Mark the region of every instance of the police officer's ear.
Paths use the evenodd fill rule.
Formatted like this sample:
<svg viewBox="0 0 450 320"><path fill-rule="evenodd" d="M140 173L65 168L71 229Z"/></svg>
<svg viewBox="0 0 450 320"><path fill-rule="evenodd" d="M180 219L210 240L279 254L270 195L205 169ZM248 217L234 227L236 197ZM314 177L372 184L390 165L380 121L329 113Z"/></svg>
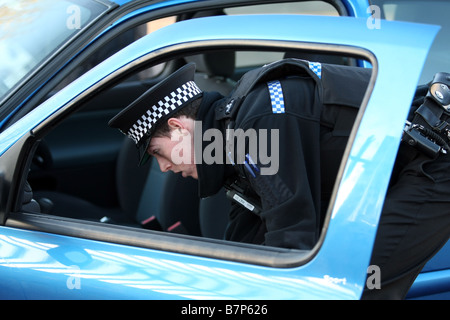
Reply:
<svg viewBox="0 0 450 320"><path fill-rule="evenodd" d="M185 128L185 127L182 121L178 118L169 118L167 121L167 123L169 127L171 132L175 130L178 131L182 131L180 130Z"/></svg>
<svg viewBox="0 0 450 320"><path fill-rule="evenodd" d="M189 127L184 118L169 118L167 122L168 126L170 129L170 134L171 138L177 140L181 138L190 134Z"/></svg>
<svg viewBox="0 0 450 320"><path fill-rule="evenodd" d="M193 132L195 124L195 120L188 117L183 116L179 118L172 118L168 119L167 124L172 134L174 133L182 135L186 135L193 134Z"/></svg>

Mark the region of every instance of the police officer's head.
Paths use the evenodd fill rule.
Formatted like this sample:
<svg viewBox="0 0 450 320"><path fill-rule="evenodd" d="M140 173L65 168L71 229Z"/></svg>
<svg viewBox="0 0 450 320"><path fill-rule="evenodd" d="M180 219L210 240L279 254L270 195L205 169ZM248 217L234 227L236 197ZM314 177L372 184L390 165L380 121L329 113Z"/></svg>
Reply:
<svg viewBox="0 0 450 320"><path fill-rule="evenodd" d="M150 153L156 157L163 171L172 170L172 168L167 169L161 166L160 152L172 146L176 139L171 139L172 134L186 134L186 131L195 118L195 114L201 99L203 93L194 82L195 64L191 63L184 66L168 77L153 87L142 95L108 122L110 127L117 128L135 142L140 154L139 164L142 165L146 163L150 157ZM158 149L149 150L150 144L157 146ZM185 120L190 118L190 122Z"/></svg>

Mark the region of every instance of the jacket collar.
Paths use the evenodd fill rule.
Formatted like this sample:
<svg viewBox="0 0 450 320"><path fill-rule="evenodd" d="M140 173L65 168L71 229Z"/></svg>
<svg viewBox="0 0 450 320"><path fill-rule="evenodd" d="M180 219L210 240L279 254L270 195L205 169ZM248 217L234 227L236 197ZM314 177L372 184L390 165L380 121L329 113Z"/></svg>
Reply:
<svg viewBox="0 0 450 320"><path fill-rule="evenodd" d="M225 157L223 160L222 164L212 163L214 164L206 164L203 158L203 153L205 149L212 141L204 141L201 137L201 151L202 160L197 165L199 192L199 196L203 198L211 196L217 193L222 187L226 179L233 170L230 165L225 164ZM224 129L223 122L216 120L216 114L215 110L224 98L222 95L216 92L205 92L197 114L197 121L201 121L202 125L201 132L203 137L207 129L217 129L224 133Z"/></svg>

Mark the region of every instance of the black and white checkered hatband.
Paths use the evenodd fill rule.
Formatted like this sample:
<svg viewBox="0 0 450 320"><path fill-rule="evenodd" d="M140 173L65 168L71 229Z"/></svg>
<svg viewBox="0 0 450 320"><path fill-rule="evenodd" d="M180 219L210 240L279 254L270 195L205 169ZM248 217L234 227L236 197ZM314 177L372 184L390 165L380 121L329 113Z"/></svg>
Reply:
<svg viewBox="0 0 450 320"><path fill-rule="evenodd" d="M168 95L164 97L146 110L144 114L140 116L130 129L126 133L136 144L140 144L141 140L146 134L150 132L157 122L159 120L169 115L175 111L181 106L186 103L194 97L202 93L201 89L198 87L194 81L189 81L180 87L179 87Z"/></svg>

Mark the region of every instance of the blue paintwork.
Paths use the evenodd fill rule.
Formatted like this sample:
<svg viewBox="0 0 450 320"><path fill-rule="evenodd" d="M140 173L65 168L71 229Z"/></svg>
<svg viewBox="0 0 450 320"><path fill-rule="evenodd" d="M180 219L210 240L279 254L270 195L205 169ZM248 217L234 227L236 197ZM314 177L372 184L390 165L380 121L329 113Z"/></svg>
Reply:
<svg viewBox="0 0 450 320"><path fill-rule="evenodd" d="M439 270L432 272L422 272L418 277L408 293L407 299L411 299L418 298L422 299L427 298L428 295L430 299L450 299L450 294L449 290L450 286L450 269L445 269L443 270Z"/></svg>
<svg viewBox="0 0 450 320"><path fill-rule="evenodd" d="M239 299L247 298L260 299L292 299L330 296L330 290L337 299L352 293L344 287L333 283L331 278L305 279L296 275L295 269L277 269L249 266L242 264L142 249L47 234L3 228L0 238L3 253L3 260L0 264L0 271L2 275L0 298L52 299L56 298L73 299L81 298L86 299L98 298L109 299Z"/></svg>
<svg viewBox="0 0 450 320"><path fill-rule="evenodd" d="M122 6L128 3L134 1L132 0L110 0L111 2L115 3L120 6Z"/></svg>
<svg viewBox="0 0 450 320"><path fill-rule="evenodd" d="M351 16L361 18L366 18L370 16L371 16L371 12L369 9L370 5L368 0L352 0L350 1L343 1L343 3L346 8L348 12L348 15Z"/></svg>
<svg viewBox="0 0 450 320"><path fill-rule="evenodd" d="M308 264L295 268L279 269L197 257L42 233L0 227L1 258L0 266L2 278L0 294L5 298L171 298L207 298L270 299L359 298L364 284L372 246L390 174L398 147L403 126L417 82L429 48L439 28L432 26L383 21L380 29L367 30L365 19L322 17L274 16L248 16L216 17L192 20L175 24L159 30L135 42L71 84L2 133L0 137L0 155L21 137L74 98L128 63L175 44L195 42L210 39L255 39L297 41L316 43L336 44L367 49L376 56L379 68L375 86L350 153L326 235L318 254ZM80 288L70 289L77 282L67 283L75 279L80 280ZM402 82L402 91L391 84ZM390 114L390 122L384 121L383 114ZM301 34L296 30L309 30Z"/></svg>
<svg viewBox="0 0 450 320"><path fill-rule="evenodd" d="M424 267L422 271L419 275L408 293L407 298L409 299L418 298L422 299L427 297L430 294L429 299L443 299L450 300L450 272L449 268L450 246L450 240Z"/></svg>

